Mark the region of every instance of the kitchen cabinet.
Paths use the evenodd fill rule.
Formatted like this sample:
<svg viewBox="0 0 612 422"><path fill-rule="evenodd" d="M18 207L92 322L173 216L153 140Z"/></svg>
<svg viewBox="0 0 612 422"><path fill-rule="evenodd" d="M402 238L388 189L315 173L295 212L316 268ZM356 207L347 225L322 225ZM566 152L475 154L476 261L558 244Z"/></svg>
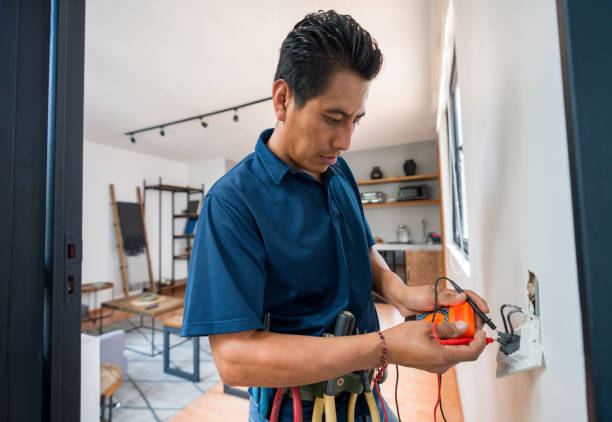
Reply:
<svg viewBox="0 0 612 422"><path fill-rule="evenodd" d="M405 281L408 286L415 286L429 284L434 284L435 280L440 277L445 275L443 266L442 251L418 250L405 250Z"/></svg>

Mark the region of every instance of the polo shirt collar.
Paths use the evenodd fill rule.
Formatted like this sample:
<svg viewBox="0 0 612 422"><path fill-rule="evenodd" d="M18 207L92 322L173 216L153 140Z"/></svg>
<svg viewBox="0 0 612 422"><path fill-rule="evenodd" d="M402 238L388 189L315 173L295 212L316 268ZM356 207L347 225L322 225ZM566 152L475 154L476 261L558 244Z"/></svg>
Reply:
<svg viewBox="0 0 612 422"><path fill-rule="evenodd" d="M266 145L274 130L273 128L264 130L260 135L255 148L256 154L268 175L276 185L279 185L285 175L289 172L295 173L299 172L291 167L275 155ZM335 175L340 173L339 163L329 166L325 173L324 172L322 180L326 183Z"/></svg>
<svg viewBox="0 0 612 422"><path fill-rule="evenodd" d="M271 179L277 186L281 181L286 173L290 171L291 167L275 155L266 145L274 130L271 128L263 131L260 135L255 148L256 157L257 156Z"/></svg>

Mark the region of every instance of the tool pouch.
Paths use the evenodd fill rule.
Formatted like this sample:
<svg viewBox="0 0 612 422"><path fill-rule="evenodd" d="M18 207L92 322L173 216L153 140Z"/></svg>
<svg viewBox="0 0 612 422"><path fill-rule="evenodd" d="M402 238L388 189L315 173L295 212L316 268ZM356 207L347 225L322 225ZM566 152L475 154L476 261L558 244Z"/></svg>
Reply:
<svg viewBox="0 0 612 422"><path fill-rule="evenodd" d="M334 396L336 397L345 392L360 394L363 392L363 385L361 381L361 375L358 373L349 373L337 378L334 387ZM324 393L324 387L327 381L301 386L300 387L301 400L312 401L317 397L323 397ZM290 390L288 390L284 393L291 396Z"/></svg>

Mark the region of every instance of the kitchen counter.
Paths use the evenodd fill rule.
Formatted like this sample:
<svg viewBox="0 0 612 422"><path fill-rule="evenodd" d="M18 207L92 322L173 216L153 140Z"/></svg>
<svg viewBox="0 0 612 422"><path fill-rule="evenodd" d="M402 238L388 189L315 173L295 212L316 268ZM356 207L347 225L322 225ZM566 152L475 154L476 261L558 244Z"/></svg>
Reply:
<svg viewBox="0 0 612 422"><path fill-rule="evenodd" d="M426 251L442 251L442 244L411 243L413 244L397 244L381 243L377 243L373 246L378 250L385 251L405 251L409 250Z"/></svg>

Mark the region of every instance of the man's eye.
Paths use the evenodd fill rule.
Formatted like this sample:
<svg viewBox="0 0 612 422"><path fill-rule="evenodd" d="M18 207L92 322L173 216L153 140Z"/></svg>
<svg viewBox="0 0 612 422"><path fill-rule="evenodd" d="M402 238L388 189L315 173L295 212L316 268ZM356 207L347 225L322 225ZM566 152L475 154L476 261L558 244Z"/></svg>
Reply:
<svg viewBox="0 0 612 422"><path fill-rule="evenodd" d="M327 121L331 124L336 124L340 123L341 120L339 119L334 119L328 116L326 116Z"/></svg>

